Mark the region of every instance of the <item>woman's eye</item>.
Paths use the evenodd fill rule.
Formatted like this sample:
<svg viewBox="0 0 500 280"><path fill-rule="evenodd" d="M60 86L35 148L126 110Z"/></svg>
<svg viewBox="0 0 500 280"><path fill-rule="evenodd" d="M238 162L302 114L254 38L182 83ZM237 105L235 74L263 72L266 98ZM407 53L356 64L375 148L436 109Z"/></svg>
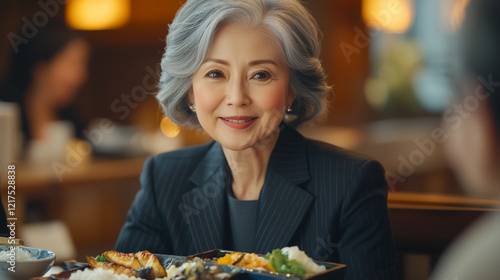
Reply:
<svg viewBox="0 0 500 280"><path fill-rule="evenodd" d="M224 75L221 71L217 70L213 70L209 71L206 75L206 77L218 79L216 78L223 78L224 76Z"/></svg>
<svg viewBox="0 0 500 280"><path fill-rule="evenodd" d="M271 78L271 74L269 72L265 71L258 71L260 72L256 72L252 77L254 79L265 81L269 80Z"/></svg>

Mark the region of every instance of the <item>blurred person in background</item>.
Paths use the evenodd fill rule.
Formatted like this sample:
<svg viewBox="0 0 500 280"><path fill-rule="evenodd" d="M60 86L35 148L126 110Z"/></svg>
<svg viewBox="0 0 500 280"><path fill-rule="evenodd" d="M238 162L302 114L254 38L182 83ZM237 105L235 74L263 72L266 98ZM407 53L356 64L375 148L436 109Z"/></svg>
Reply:
<svg viewBox="0 0 500 280"><path fill-rule="evenodd" d="M79 90L87 78L87 66L90 50L88 45L79 32L67 28L63 22L52 20L45 26L40 26L34 37L20 43L17 52L13 47L5 85L0 93L0 101L19 103L21 114L21 121L24 145L25 150L34 142L41 142L52 137L58 137L53 134L77 136L81 139L84 126L75 112L74 103ZM50 130L51 125L60 121L66 121L71 124L64 129L70 131ZM47 146L41 144L39 152Z"/></svg>
<svg viewBox="0 0 500 280"><path fill-rule="evenodd" d="M462 41L465 75L463 82L459 84L462 94L460 105L468 101L468 106L462 107L472 109L464 111L460 125L448 128L450 132L447 149L451 164L460 180L468 192L476 194L500 197L500 16L500 2L496 0L472 0L468 6L462 32ZM436 280L455 279L459 280L474 279L486 280L491 279L500 279L500 213L493 213L485 216L464 232L451 246L440 261L432 278Z"/></svg>

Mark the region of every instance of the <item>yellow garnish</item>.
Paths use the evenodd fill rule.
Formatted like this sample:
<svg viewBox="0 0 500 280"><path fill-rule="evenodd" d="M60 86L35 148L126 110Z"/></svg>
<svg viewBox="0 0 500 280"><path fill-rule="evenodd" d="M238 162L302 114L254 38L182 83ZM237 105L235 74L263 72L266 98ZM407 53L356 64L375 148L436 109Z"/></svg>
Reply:
<svg viewBox="0 0 500 280"><path fill-rule="evenodd" d="M252 253L247 253L242 256L243 253L239 252L227 254L223 257L218 259L217 262L218 264L227 265L232 265L236 262L235 266L237 266L254 269L264 269L275 272L275 270L269 262L265 259L260 257L256 254Z"/></svg>

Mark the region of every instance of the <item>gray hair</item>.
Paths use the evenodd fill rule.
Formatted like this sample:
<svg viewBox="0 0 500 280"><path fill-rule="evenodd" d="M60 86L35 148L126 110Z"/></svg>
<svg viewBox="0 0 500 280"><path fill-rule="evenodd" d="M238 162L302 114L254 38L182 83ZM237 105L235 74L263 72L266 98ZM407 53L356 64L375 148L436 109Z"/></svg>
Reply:
<svg viewBox="0 0 500 280"><path fill-rule="evenodd" d="M313 119L325 112L326 108L326 98L330 90L325 81L325 74L319 58L320 48L319 32L316 22L312 16L298 0L188 0L179 10L169 28L169 32L166 39L166 49L161 61L161 75L159 83L159 90L156 96L168 117L177 124L195 127L200 127L196 114L190 111L188 93L192 85L192 77L204 61L215 32L227 23L236 23L251 27L264 27L269 31L282 48L282 52L290 68L290 85L296 97L291 107L294 116L288 124L295 127L302 123Z"/></svg>

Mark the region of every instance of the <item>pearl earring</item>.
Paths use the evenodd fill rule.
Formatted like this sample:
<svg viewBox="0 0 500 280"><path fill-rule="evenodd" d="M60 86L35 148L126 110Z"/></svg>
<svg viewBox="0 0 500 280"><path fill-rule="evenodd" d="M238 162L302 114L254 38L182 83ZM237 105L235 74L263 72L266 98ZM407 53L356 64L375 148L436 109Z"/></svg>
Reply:
<svg viewBox="0 0 500 280"><path fill-rule="evenodd" d="M288 106L287 110L286 108L286 113L291 113L293 110L292 111L291 106Z"/></svg>
<svg viewBox="0 0 500 280"><path fill-rule="evenodd" d="M194 104L190 104L192 105L189 105L189 109L194 113L196 112L196 106Z"/></svg>

